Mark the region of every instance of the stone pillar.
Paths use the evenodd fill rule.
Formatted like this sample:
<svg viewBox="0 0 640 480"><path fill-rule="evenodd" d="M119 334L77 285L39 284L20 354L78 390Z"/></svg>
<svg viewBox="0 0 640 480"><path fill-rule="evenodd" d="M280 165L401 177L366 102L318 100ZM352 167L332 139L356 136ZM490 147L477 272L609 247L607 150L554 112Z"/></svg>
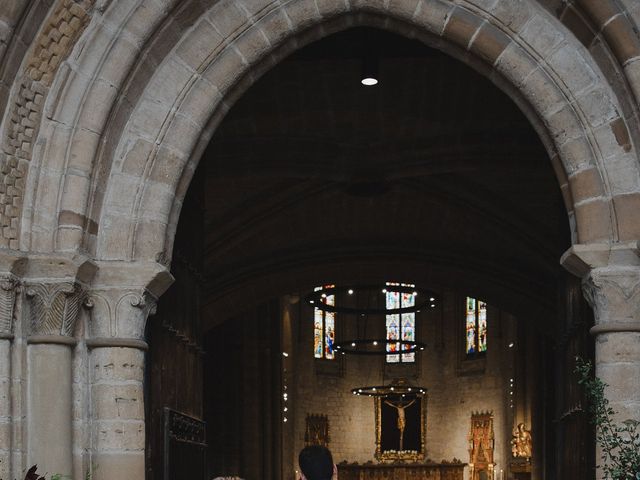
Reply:
<svg viewBox="0 0 640 480"><path fill-rule="evenodd" d="M28 464L38 464L39 471L71 476L72 472L72 362L73 348L76 343L74 332L78 315L84 296L84 290L79 283L67 281L53 283L43 282L27 284L25 293L27 299L29 327L27 363L28 367Z"/></svg>
<svg viewBox="0 0 640 480"><path fill-rule="evenodd" d="M584 294L594 311L595 325L590 331L595 337L596 349L595 353L596 375L609 386L605 393L613 409L617 412L616 419L620 421L631 419L640 420L640 260L638 243L611 245L575 245L563 256L562 263L571 272L581 277ZM599 452L596 461L600 462Z"/></svg>
<svg viewBox="0 0 640 480"><path fill-rule="evenodd" d="M143 383L145 352L148 347L144 336L147 317L154 312L157 300L173 280L166 268L158 264L144 265L129 264L117 265L112 264L101 266L89 298L91 309L90 331L86 343L91 352L89 363L91 371L91 439L92 443L91 462L92 480L137 480L145 477L145 419Z"/></svg>
<svg viewBox="0 0 640 480"><path fill-rule="evenodd" d="M609 386L606 393L612 407L618 414L618 420L631 419L640 420L640 268L636 267L594 268L583 281L583 289L587 300L593 308L596 322L590 332L595 336L596 358L596 375Z"/></svg>
<svg viewBox="0 0 640 480"><path fill-rule="evenodd" d="M19 367L15 361L19 354L16 350L15 345L18 337L19 325L16 321L17 294L20 290L20 280L24 272L26 260L20 253L11 251L0 251L0 479L12 479L19 476L19 463L22 444L21 438L16 438L20 431L16 418L16 412L20 412L20 406L16 404L20 394L20 389L15 387L16 379L20 377Z"/></svg>
<svg viewBox="0 0 640 480"><path fill-rule="evenodd" d="M0 479L9 479L13 478L11 466L12 438L12 429L11 372L11 345L14 337L13 326L17 280L11 276L5 276L0 279Z"/></svg>
<svg viewBox="0 0 640 480"><path fill-rule="evenodd" d="M20 424L20 435L26 458L21 456L21 465L14 465L14 476L20 476L24 468L34 464L38 464L38 470L49 474L72 475L73 432L72 425L72 384L73 374L72 361L74 350L77 320L85 297L86 288L95 273L95 264L83 255L32 255L27 258L23 276L23 301L21 305L20 331L26 335L26 352L19 357L26 360L20 366L20 375L13 376L27 387L11 397L16 401L13 416L16 422L24 417L25 425ZM13 361L17 360L19 356L13 355Z"/></svg>

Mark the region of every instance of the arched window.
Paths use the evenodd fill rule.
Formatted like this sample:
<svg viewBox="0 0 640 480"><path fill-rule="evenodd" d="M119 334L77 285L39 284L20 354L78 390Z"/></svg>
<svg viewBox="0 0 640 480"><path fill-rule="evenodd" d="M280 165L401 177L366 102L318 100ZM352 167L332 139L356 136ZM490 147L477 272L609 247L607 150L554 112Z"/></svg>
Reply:
<svg viewBox="0 0 640 480"><path fill-rule="evenodd" d="M486 303L471 297L466 297L466 327L465 331L466 339L466 352L467 356L473 356L486 353L487 349L487 312Z"/></svg>
<svg viewBox="0 0 640 480"><path fill-rule="evenodd" d="M335 357L334 349L335 337L335 313L324 311L318 308L314 308L314 358L333 360ZM331 306L335 306L335 295L330 295L322 294L321 301L326 304ZM334 285L327 285L323 287L316 287L314 291L330 288L334 288Z"/></svg>
<svg viewBox="0 0 640 480"><path fill-rule="evenodd" d="M386 315L386 336L387 340L400 340L415 341L415 313L398 314ZM393 309L415 306L415 293L400 292L392 290L394 286L411 287L416 287L412 284L406 284L386 282L386 309ZM411 363L415 362L415 353L408 353L406 354L395 354L386 356L387 363ZM401 348L401 344L389 343L387 346L387 352L400 352Z"/></svg>

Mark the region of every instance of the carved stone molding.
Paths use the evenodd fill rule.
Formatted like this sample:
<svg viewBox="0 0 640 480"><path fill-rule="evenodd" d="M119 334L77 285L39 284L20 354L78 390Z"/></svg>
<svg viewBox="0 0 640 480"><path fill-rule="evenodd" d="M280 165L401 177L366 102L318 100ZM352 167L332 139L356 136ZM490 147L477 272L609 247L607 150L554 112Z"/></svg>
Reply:
<svg viewBox="0 0 640 480"><path fill-rule="evenodd" d="M16 294L19 283L16 278L4 276L6 277L0 277L0 338L10 338L12 335Z"/></svg>
<svg viewBox="0 0 640 480"><path fill-rule="evenodd" d="M50 15L45 22L41 31L33 42L34 47L27 58L26 66L21 73L8 107L9 109L0 147L0 168L5 177L0 187L0 225L2 229L0 233L0 246L18 249L19 225L27 174L34 146L39 130L46 98L54 78L61 64L68 56L91 19L91 10L95 0L58 0Z"/></svg>
<svg viewBox="0 0 640 480"><path fill-rule="evenodd" d="M58 283L41 283L29 284L26 288L26 295L29 307L29 335L40 337L45 336L56 336L69 337L73 336L74 331L81 305L86 293L79 283L71 282L60 282Z"/></svg>
<svg viewBox="0 0 640 480"><path fill-rule="evenodd" d="M592 329L592 333L600 333L618 331L640 331L640 268L634 267L625 267L609 268L595 268L583 279L582 284L584 295L594 311L596 322L596 326Z"/></svg>

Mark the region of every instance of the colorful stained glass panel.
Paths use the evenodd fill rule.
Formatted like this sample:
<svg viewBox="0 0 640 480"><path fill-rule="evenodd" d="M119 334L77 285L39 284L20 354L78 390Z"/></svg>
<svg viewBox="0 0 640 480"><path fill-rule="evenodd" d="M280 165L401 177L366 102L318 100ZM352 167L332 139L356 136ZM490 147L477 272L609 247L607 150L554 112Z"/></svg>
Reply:
<svg viewBox="0 0 640 480"><path fill-rule="evenodd" d="M335 312L327 312L315 307L314 312L314 358L323 358L331 360L335 358L334 346L335 342ZM335 306L335 295L323 295L321 298L322 303L333 306ZM335 285L326 285L323 287L317 287L313 290L318 291L324 289L333 288Z"/></svg>
<svg viewBox="0 0 640 480"><path fill-rule="evenodd" d="M402 314L387 315L387 339L392 340L399 339L409 341L415 341L415 313L404 313ZM386 305L386 309L396 309L400 308L411 307L415 305L415 295L411 292L403 292L393 291L394 286L410 287L413 288L414 284L404 284L391 282L387 282ZM409 353L400 355L387 355L387 362L391 363L404 362L415 362L415 353ZM407 347L405 346L401 348L401 344L391 344L387 346L387 351L392 352L399 352Z"/></svg>
<svg viewBox="0 0 640 480"><path fill-rule="evenodd" d="M396 340L400 339L400 316L396 314L392 315L387 315L386 320L387 340ZM398 352L399 350L400 344L394 343L388 343L386 349L387 347L387 352ZM398 355L386 355L387 362L396 363L400 360Z"/></svg>
<svg viewBox="0 0 640 480"><path fill-rule="evenodd" d="M323 312L319 309L315 308L314 311L314 358L323 358Z"/></svg>
<svg viewBox="0 0 640 480"><path fill-rule="evenodd" d="M466 302L466 329L465 333L466 337L466 354L473 354L477 352L476 333L476 300L473 298L467 297Z"/></svg>
<svg viewBox="0 0 640 480"><path fill-rule="evenodd" d="M487 314L486 303L478 300L478 351L482 353L487 351Z"/></svg>
<svg viewBox="0 0 640 480"><path fill-rule="evenodd" d="M402 314L402 340L409 341L415 341L415 314L411 313L407 314ZM402 362L413 362L415 359L415 353L402 354ZM409 347L405 345L403 349L408 349Z"/></svg>

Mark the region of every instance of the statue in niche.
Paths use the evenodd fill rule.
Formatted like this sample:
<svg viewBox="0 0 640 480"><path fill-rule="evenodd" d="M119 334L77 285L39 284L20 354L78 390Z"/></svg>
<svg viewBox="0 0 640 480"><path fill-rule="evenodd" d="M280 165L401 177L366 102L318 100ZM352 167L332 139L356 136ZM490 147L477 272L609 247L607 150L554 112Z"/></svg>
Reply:
<svg viewBox="0 0 640 480"><path fill-rule="evenodd" d="M519 423L514 431L513 431L511 443L512 447L512 456L515 458L519 458L530 459L532 455L532 439L531 434L525 427L525 423Z"/></svg>
<svg viewBox="0 0 640 480"><path fill-rule="evenodd" d="M388 400L384 400L384 403L397 410L397 427L399 431L399 451L404 451L404 433L406 426L405 408L408 408L416 402L416 398L407 403L402 401L401 400L395 403Z"/></svg>

